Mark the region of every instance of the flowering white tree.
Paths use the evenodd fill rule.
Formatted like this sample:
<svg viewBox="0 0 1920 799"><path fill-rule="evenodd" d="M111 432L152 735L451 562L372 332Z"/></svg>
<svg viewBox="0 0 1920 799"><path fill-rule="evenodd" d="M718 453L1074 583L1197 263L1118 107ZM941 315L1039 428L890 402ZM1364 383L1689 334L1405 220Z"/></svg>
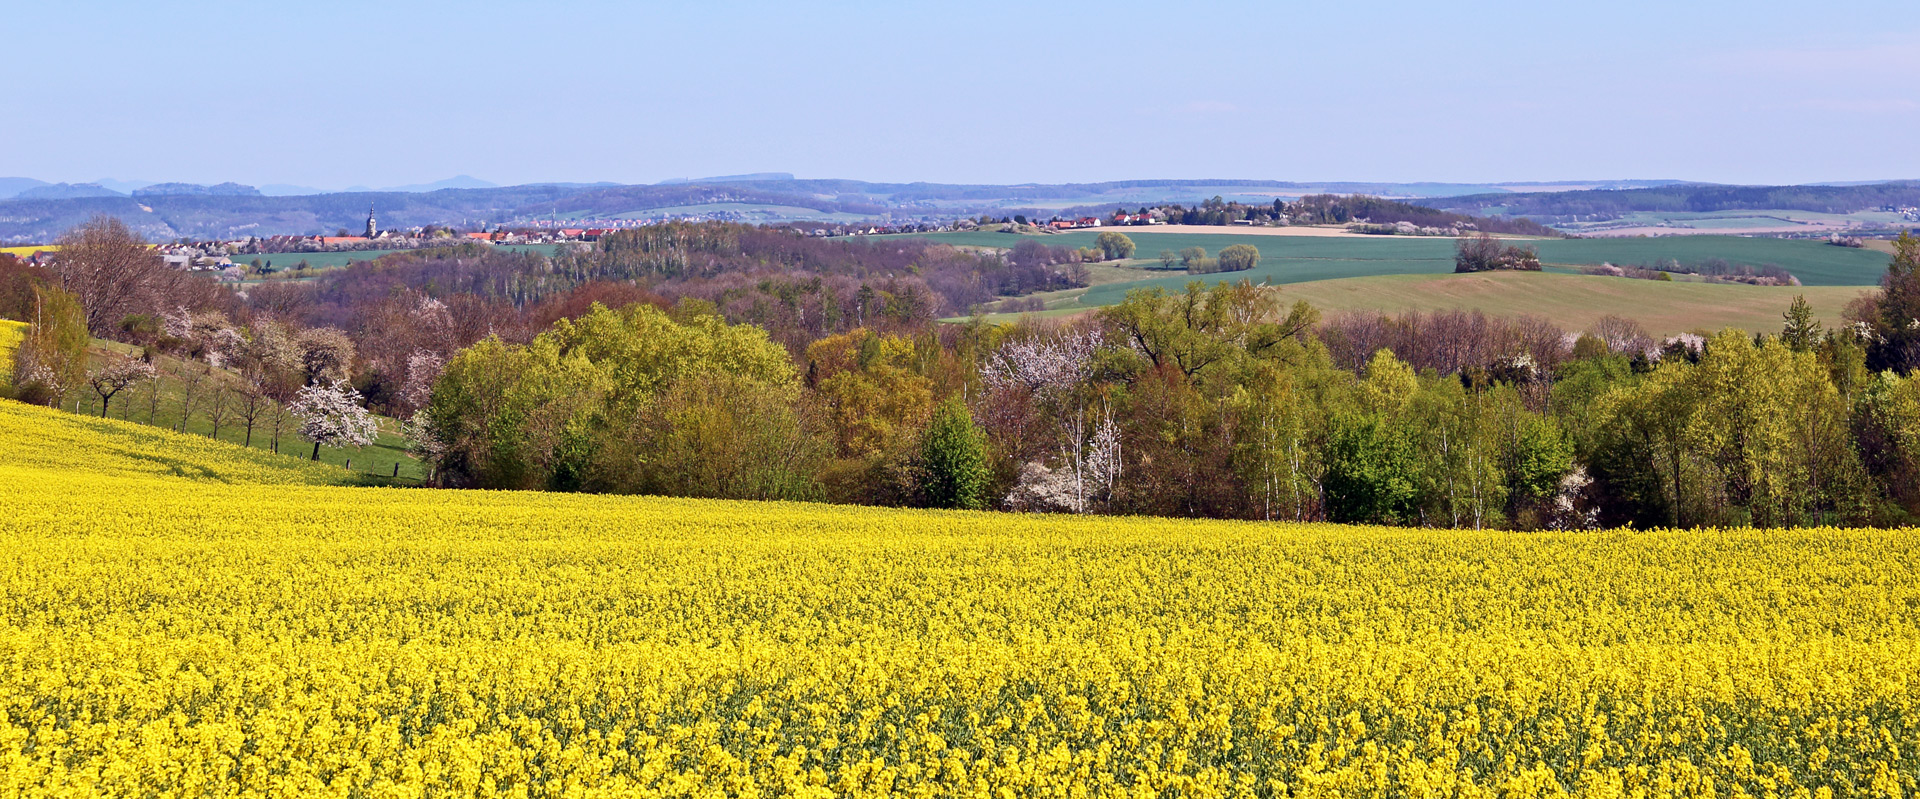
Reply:
<svg viewBox="0 0 1920 799"><path fill-rule="evenodd" d="M361 406L362 395L344 380L336 380L326 386L312 385L301 389L289 409L300 421L299 434L314 444L312 459L317 460L321 446L364 446L373 442L378 434L377 422L371 413Z"/></svg>
<svg viewBox="0 0 1920 799"><path fill-rule="evenodd" d="M1055 507L1082 514L1092 511L1096 501L1110 501L1122 467L1120 440L1109 409L1104 406L1098 419L1092 418L1086 409L1084 393L1078 390L1093 374L1095 357L1106 342L1098 329L1009 342L988 358L982 369L983 380L991 393L1023 387L1060 419L1062 437L1060 449L1061 469L1057 472L1043 468L1025 470L1009 504L1037 508Z"/></svg>
<svg viewBox="0 0 1920 799"><path fill-rule="evenodd" d="M1034 393L1071 390L1090 376L1094 357L1104 343L1101 333L1097 329L1083 333L1068 333L1053 339L1037 337L1005 344L989 358L982 368L982 377L989 391L998 391L1019 385Z"/></svg>
<svg viewBox="0 0 1920 799"><path fill-rule="evenodd" d="M406 408L417 410L426 407L430 399L433 384L444 369L444 360L436 353L424 350L417 350L409 357L405 381L399 396Z"/></svg>
<svg viewBox="0 0 1920 799"><path fill-rule="evenodd" d="M180 341L192 352L196 352L213 367L222 367L232 357L242 352L246 344L245 338L229 324L226 315L216 312L194 314L182 305L163 315L165 334Z"/></svg>
<svg viewBox="0 0 1920 799"><path fill-rule="evenodd" d="M101 417L106 418L112 397L131 386L152 379L156 376L156 371L150 362L128 358L116 358L106 365L88 372L88 383L101 401Z"/></svg>
<svg viewBox="0 0 1920 799"><path fill-rule="evenodd" d="M428 466L430 481L433 471L446 452L447 448L434 426L431 416L423 409L414 412L410 420L403 423L403 435L408 439L408 452Z"/></svg>

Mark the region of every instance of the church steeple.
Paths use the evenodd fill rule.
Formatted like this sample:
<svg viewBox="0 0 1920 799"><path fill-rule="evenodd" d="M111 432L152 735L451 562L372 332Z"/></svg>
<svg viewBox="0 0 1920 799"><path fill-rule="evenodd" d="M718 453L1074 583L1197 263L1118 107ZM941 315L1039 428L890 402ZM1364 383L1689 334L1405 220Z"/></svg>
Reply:
<svg viewBox="0 0 1920 799"><path fill-rule="evenodd" d="M365 232L366 239L376 238L378 231L373 207L370 203L369 210L369 214L367 218Z"/></svg>

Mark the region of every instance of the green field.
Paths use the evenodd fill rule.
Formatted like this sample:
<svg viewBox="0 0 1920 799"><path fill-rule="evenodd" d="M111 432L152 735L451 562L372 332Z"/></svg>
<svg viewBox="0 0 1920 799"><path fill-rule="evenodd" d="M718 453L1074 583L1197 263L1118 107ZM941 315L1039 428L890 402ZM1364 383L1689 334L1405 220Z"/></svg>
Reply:
<svg viewBox="0 0 1920 799"><path fill-rule="evenodd" d="M1634 318L1654 335L1737 328L1753 332L1778 333L1783 323L1782 315L1795 296L1805 296L1819 319L1828 326L1839 325L1845 305L1867 289L1860 287L1760 287L1737 284L1677 283L1564 274L1508 272L1459 275L1400 275L1343 279L1288 285L1281 296L1289 301L1304 300L1325 312L1348 310L1379 310L1389 312L1477 309L1496 316L1539 315L1569 330L1585 330L1606 315Z"/></svg>
<svg viewBox="0 0 1920 799"><path fill-rule="evenodd" d="M1792 209L1743 209L1705 212L1649 211L1624 214L1604 221L1573 223L1555 226L1573 232L1583 229L1603 229L1633 226L1651 227L1665 225L1678 228L1780 228L1802 223L1854 224L1876 229L1899 228L1904 221L1897 213L1884 211L1861 211L1850 213L1831 213Z"/></svg>
<svg viewBox="0 0 1920 799"><path fill-rule="evenodd" d="M241 265L251 264L256 259L265 264L270 263L277 272L296 268L304 261L311 269L328 269L342 267L357 261L370 261L379 257L409 250L373 250L369 251L311 253L281 253L233 256L234 263ZM559 245L545 244L541 245L507 245L497 246L500 250L516 252L537 252L551 257ZM449 246L460 242L452 241Z"/></svg>
<svg viewBox="0 0 1920 799"><path fill-rule="evenodd" d="M1662 282L1550 272L1508 272L1504 273L1379 275L1285 284L1281 296L1285 302L1305 300L1324 313L1354 310L1376 310L1391 313L1467 309L1499 316L1537 315L1569 330L1586 330L1603 316L1634 318L1655 336L1734 327L1752 332L1778 332L1783 313L1795 296L1805 296L1824 325L1839 325L1844 306L1868 288L1843 286L1805 287L1765 287L1697 282ZM1031 314L986 314L987 321L1004 322L1022 316L1056 317L1082 313L1119 298L1113 295L1140 286L1138 281L1033 295L1047 302L1047 311Z"/></svg>
<svg viewBox="0 0 1920 799"><path fill-rule="evenodd" d="M1754 266L1778 265L1793 274L1806 286L1877 286L1888 262L1887 254L1873 250L1836 247L1815 241L1723 236L1531 240L1547 265L1641 264L1672 259L1689 265L1713 258ZM1249 243L1262 251L1260 268L1223 278L1277 284L1380 275L1452 273L1454 246L1453 239L1398 237L1362 238L1136 232L1125 230L1137 245L1136 256L1152 257L1164 249L1176 250L1199 245L1214 254L1229 244ZM925 233L923 237L957 245L1011 248L1020 237L994 232ZM1052 246L1091 247L1098 231L1077 231L1036 238ZM1125 289L1110 288L1086 298L1089 304L1111 304ZM1181 285L1189 278L1182 276L1155 279L1161 285Z"/></svg>

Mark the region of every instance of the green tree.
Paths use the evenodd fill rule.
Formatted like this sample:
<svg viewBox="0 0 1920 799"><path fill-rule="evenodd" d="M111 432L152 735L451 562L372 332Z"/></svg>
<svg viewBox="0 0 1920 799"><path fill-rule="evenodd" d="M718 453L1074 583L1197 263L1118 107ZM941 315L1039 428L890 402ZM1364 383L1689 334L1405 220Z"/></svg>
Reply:
<svg viewBox="0 0 1920 799"><path fill-rule="evenodd" d="M1168 269L1172 269L1179 260L1179 255L1170 249L1164 249L1160 252L1158 257L1163 268Z"/></svg>
<svg viewBox="0 0 1920 799"><path fill-rule="evenodd" d="M20 401L57 407L69 393L84 385L86 380L88 332L86 313L75 295L54 286L37 286L35 292L34 308L29 327L12 355L12 393Z"/></svg>
<svg viewBox="0 0 1920 799"><path fill-rule="evenodd" d="M1407 364L1398 360L1389 349L1376 351L1357 390L1358 408L1335 417L1327 444L1325 484L1327 519L1338 522L1388 524L1411 523L1419 518L1420 464L1413 437L1409 433L1408 407L1419 389L1418 379Z"/></svg>
<svg viewBox="0 0 1920 799"><path fill-rule="evenodd" d="M1413 447L1418 469L1416 481L1422 523L1479 529L1498 523L1502 519L1508 492L1501 463L1493 410L1484 395L1469 394L1458 379L1430 378L1423 381L1394 421L1405 429Z"/></svg>
<svg viewBox="0 0 1920 799"><path fill-rule="evenodd" d="M1795 352L1810 352L1821 342L1821 324L1815 318L1811 307L1803 295L1796 295L1795 299L1784 315L1784 325L1781 337L1784 343Z"/></svg>
<svg viewBox="0 0 1920 799"><path fill-rule="evenodd" d="M1541 516L1559 492L1562 480L1574 469L1574 448L1569 436L1563 433L1553 418L1528 412L1520 404L1514 391L1508 386L1499 399L1500 426L1505 434L1501 442L1501 459L1506 481L1510 521L1518 525L1538 526Z"/></svg>
<svg viewBox="0 0 1920 799"><path fill-rule="evenodd" d="M1112 231L1101 232L1096 238L1095 245L1102 253L1105 260L1119 260L1131 257L1135 250L1135 243L1125 234Z"/></svg>
<svg viewBox="0 0 1920 799"><path fill-rule="evenodd" d="M1693 366L1684 360L1669 359L1642 380L1622 378L1581 413L1590 418L1583 455L1602 496L1602 524L1613 525L1631 524L1639 527L1680 526L1697 523L1688 502L1698 495L1689 488L1698 482L1699 461L1689 447L1687 433L1697 402Z"/></svg>
<svg viewBox="0 0 1920 799"><path fill-rule="evenodd" d="M809 436L797 411L798 387L794 382L765 382L743 374L708 372L681 379L642 411L635 424L613 431L617 457L597 459L598 472L587 488L630 493L759 500L807 500L817 498L816 476L824 451L817 440Z"/></svg>
<svg viewBox="0 0 1920 799"><path fill-rule="evenodd" d="M799 428L793 409L795 372L785 350L752 325L734 325L690 305L672 316L650 305L634 304L613 312L597 304L584 317L561 320L524 348L488 338L449 360L428 401L428 419L443 453L438 471L454 482L494 488L687 492L695 495L799 498L782 479L739 459L761 458L771 468L784 462L768 442ZM709 414L696 408L699 397L715 398L717 410ZM690 379L706 381L677 395L671 392ZM742 442L756 442L730 454L721 449ZM705 466L691 463L702 456L716 461Z"/></svg>
<svg viewBox="0 0 1920 799"><path fill-rule="evenodd" d="M1822 507L1831 507L1837 481L1857 468L1848 439L1849 414L1825 368L1812 353L1793 351L1777 338L1758 344L1741 331L1727 330L1713 337L1694 373L1699 404L1686 435L1715 484L1710 498L1718 511L1744 510L1753 524L1767 526L1806 524ZM1736 517L1708 520L1718 523L1740 522Z"/></svg>
<svg viewBox="0 0 1920 799"><path fill-rule="evenodd" d="M1199 262L1206 260L1208 255L1207 251L1204 247L1196 246L1192 246L1180 249L1179 254L1182 265L1190 267Z"/></svg>
<svg viewBox="0 0 1920 799"><path fill-rule="evenodd" d="M1412 444L1403 431L1379 414L1351 414L1336 418L1327 443L1325 485L1327 518L1331 521L1345 523L1393 524L1412 522L1417 518L1417 462Z"/></svg>
<svg viewBox="0 0 1920 799"><path fill-rule="evenodd" d="M1396 357L1392 350L1383 348L1373 353L1366 370L1366 375L1359 388L1359 394L1362 405L1367 412L1387 416L1398 416L1405 408L1419 388L1418 379L1410 366Z"/></svg>
<svg viewBox="0 0 1920 799"><path fill-rule="evenodd" d="M985 507L990 474L985 437L975 426L970 414L958 395L954 395L936 409L922 442L921 461L922 492L930 506L942 508L978 509Z"/></svg>
<svg viewBox="0 0 1920 799"><path fill-rule="evenodd" d="M1243 244L1234 244L1226 247L1221 250L1218 257L1219 270L1225 272L1246 271L1257 267L1261 257L1259 250L1251 245Z"/></svg>
<svg viewBox="0 0 1920 799"><path fill-rule="evenodd" d="M1209 288L1199 281L1190 281L1182 294L1170 294L1158 287L1130 291L1125 301L1102 311L1102 317L1116 328L1154 368L1173 367L1190 379L1209 367L1242 356L1267 357L1287 351L1283 344L1297 339L1318 321L1318 313L1304 302L1295 303L1282 318L1277 293L1245 282L1232 285L1221 283Z"/></svg>
<svg viewBox="0 0 1920 799"><path fill-rule="evenodd" d="M1895 242L1895 256L1890 263L1872 318L1867 320L1873 327L1875 335L1868 349L1868 366L1873 370L1892 369L1904 374L1920 369L1920 239L1904 231Z"/></svg>
<svg viewBox="0 0 1920 799"><path fill-rule="evenodd" d="M1322 461L1326 414L1321 398L1326 383L1348 380L1348 374L1323 363L1285 365L1269 361L1254 362L1245 374L1235 377L1228 404L1234 415L1233 465L1248 493L1250 515L1269 520L1284 518L1307 520L1317 514L1324 467ZM1324 360L1324 349L1313 354Z"/></svg>

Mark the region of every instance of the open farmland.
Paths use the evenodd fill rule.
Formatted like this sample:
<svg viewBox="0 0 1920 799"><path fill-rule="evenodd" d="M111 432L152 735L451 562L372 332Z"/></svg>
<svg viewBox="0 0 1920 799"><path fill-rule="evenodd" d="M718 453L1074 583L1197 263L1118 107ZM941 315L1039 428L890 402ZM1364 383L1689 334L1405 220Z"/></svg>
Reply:
<svg viewBox="0 0 1920 799"><path fill-rule="evenodd" d="M277 271L297 268L304 261L310 269L328 269L342 267L356 261L370 261L383 256L413 250L372 250L368 251L356 251L300 253L243 254L231 257L236 264L246 265L256 260L272 265ZM551 257L558 245L546 244L528 245L497 245L500 249L518 252L537 252ZM448 241L449 246L460 242Z"/></svg>
<svg viewBox="0 0 1920 799"><path fill-rule="evenodd" d="M1495 316L1539 315L1568 330L1586 330L1604 316L1619 316L1637 320L1649 333L1662 336L1732 327L1757 333L1779 333L1783 313L1797 295L1806 297L1819 321L1830 327L1840 325L1846 304L1869 289L1849 286L1805 287L1765 287L1697 282L1665 282L1547 272L1506 272L1502 273L1378 275L1284 284L1281 296L1285 302L1305 300L1324 313L1345 311L1420 312L1473 309ZM1038 294L1049 310L1030 315L1060 316L1084 313L1117 301L1140 283L1116 282L1109 269L1093 287ZM1189 276L1180 281L1160 281L1168 291L1180 291L1186 282L1203 276ZM989 313L988 321L1008 321L1027 314Z"/></svg>
<svg viewBox="0 0 1920 799"><path fill-rule="evenodd" d="M1305 300L1324 311L1377 310L1389 312L1476 309L1495 316L1539 315L1571 330L1586 330L1605 315L1633 318L1655 336L1736 327L1751 332L1779 333L1783 313L1796 296L1806 296L1817 318L1830 327L1839 325L1845 305L1866 290L1859 287L1759 287L1739 284L1679 283L1547 273L1508 272L1459 275L1402 275L1332 280L1288 285L1281 296L1288 300Z"/></svg>
<svg viewBox="0 0 1920 799"><path fill-rule="evenodd" d="M1909 530L1516 533L906 511L793 504L321 486L346 473L199 439L0 402L0 542L0 782L9 794L348 795L1508 795L1907 795L1920 788L1920 577L1920 548Z"/></svg>
<svg viewBox="0 0 1920 799"><path fill-rule="evenodd" d="M1332 237L1290 237L1224 232L1215 234L1157 233L1150 228L1120 228L1137 243L1136 257L1152 257L1161 251L1199 246L1214 254L1230 244L1249 244L1261 250L1262 264L1254 270L1214 278L1279 284L1376 275L1449 273L1453 270L1454 242L1451 238L1376 236ZM1537 249L1545 265L1575 267L1610 263L1628 265L1673 260L1694 265L1715 257L1733 264L1783 267L1808 286L1876 286L1889 261L1886 253L1873 250L1836 247L1815 241L1723 236L1535 240L1526 242ZM927 234L928 238L969 246L1012 247L1021 237L989 232ZM1034 238L1052 246L1091 247L1099 231L1083 230ZM1184 278L1158 278L1162 282L1181 282Z"/></svg>

